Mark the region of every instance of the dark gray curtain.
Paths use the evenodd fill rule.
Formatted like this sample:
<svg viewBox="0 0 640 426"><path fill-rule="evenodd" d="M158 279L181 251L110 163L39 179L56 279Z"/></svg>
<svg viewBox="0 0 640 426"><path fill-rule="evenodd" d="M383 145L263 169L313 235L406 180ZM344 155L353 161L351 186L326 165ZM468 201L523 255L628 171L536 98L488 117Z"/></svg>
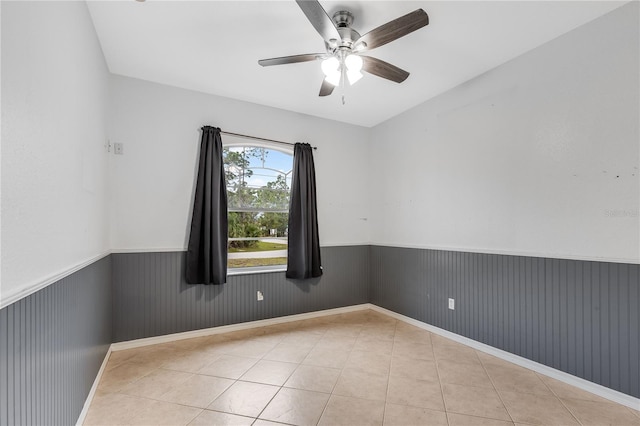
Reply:
<svg viewBox="0 0 640 426"><path fill-rule="evenodd" d="M226 283L227 267L227 243L228 231L227 198L223 160L223 151L219 127L203 126L197 180L187 257L186 274L186 282L192 284L222 284Z"/></svg>
<svg viewBox="0 0 640 426"><path fill-rule="evenodd" d="M317 215L316 188L315 171L312 148L309 144L296 143L294 147L294 158L291 193L289 210L288 233L288 260L286 278L302 279L321 276L322 272L319 241Z"/></svg>

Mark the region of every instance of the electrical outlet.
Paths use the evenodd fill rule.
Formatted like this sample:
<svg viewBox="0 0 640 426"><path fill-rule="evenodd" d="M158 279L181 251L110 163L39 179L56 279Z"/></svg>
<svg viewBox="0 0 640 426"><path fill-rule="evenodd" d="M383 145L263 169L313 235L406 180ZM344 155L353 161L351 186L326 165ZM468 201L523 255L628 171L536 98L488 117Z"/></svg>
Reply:
<svg viewBox="0 0 640 426"><path fill-rule="evenodd" d="M449 298L448 301L448 309L453 310L455 310L455 300L453 298Z"/></svg>
<svg viewBox="0 0 640 426"><path fill-rule="evenodd" d="M123 143L114 143L114 154L118 155L122 155L124 154Z"/></svg>
<svg viewBox="0 0 640 426"><path fill-rule="evenodd" d="M262 292L258 290L257 293L257 301L262 301L264 300L264 296Z"/></svg>

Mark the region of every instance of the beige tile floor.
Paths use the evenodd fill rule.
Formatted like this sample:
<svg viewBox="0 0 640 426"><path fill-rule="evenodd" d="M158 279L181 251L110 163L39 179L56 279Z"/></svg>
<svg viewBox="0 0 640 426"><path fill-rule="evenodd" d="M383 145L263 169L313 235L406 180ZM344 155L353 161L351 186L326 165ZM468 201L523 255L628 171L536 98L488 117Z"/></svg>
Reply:
<svg viewBox="0 0 640 426"><path fill-rule="evenodd" d="M640 425L640 413L552 379L375 312L368 310L186 340L112 353L84 423L88 425L136 424L141 425L251 425L262 426L280 424L307 425L525 425Z"/></svg>

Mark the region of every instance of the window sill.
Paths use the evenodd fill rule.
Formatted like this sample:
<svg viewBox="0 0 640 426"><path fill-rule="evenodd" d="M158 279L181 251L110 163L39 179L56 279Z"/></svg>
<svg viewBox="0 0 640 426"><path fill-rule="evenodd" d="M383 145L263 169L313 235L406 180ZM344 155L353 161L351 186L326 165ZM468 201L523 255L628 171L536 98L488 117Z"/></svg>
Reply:
<svg viewBox="0 0 640 426"><path fill-rule="evenodd" d="M273 266L245 267L246 268L229 268L227 271L227 276L248 275L267 273L286 272L287 266L285 265L275 265Z"/></svg>

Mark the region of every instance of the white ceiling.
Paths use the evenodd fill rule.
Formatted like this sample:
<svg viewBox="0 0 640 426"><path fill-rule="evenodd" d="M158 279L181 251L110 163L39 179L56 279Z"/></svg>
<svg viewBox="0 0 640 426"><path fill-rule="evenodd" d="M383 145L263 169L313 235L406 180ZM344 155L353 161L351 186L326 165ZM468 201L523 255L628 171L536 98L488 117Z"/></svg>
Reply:
<svg viewBox="0 0 640 426"><path fill-rule="evenodd" d="M346 104L342 105L339 91L328 97L318 97L322 76L319 61L262 68L257 64L258 59L324 51L324 43L294 1L129 1L88 1L89 9L109 68L112 73L270 106L368 127L373 126L598 17L622 5L625 1L367 1L320 1L330 16L336 11L346 9L355 14L354 28L363 34L378 26L421 7L430 15L430 25L368 53L409 71L411 75L404 83L398 84L369 75L344 91Z"/></svg>

